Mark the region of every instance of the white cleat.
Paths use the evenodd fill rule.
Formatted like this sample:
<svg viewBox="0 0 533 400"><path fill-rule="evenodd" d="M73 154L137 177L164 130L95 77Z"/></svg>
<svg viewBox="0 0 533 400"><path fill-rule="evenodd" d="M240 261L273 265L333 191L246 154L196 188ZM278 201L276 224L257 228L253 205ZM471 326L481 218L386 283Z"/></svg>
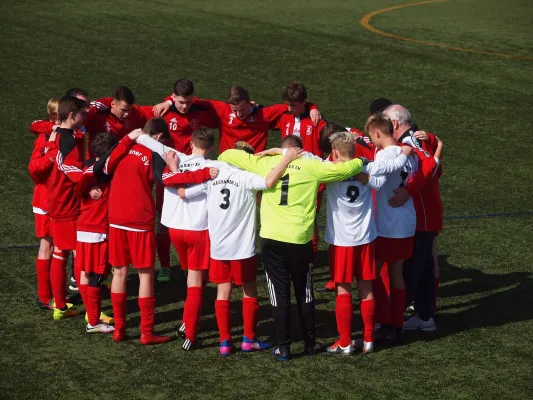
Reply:
<svg viewBox="0 0 533 400"><path fill-rule="evenodd" d="M111 333L115 330L114 326L108 324L103 322L101 322L95 326L93 326L89 324L87 324L86 331L88 333Z"/></svg>
<svg viewBox="0 0 533 400"><path fill-rule="evenodd" d="M420 330L426 332L432 332L436 331L436 325L434 319L431 317L427 322L419 318L418 314L416 314L405 322L404 320L403 329L406 331L413 331Z"/></svg>

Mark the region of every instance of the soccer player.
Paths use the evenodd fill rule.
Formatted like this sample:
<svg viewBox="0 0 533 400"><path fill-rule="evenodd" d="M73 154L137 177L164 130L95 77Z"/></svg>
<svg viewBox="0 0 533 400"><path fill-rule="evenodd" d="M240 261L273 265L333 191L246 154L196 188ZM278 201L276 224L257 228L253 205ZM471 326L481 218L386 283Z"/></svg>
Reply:
<svg viewBox="0 0 533 400"><path fill-rule="evenodd" d="M230 88L227 102L215 100L197 100L198 103L210 108L212 114L216 119L218 123L220 142L218 153L220 154L228 149L232 149L237 141L244 141L248 143L258 152L265 150L267 142L268 134L269 130L276 126L277 121L284 112L288 111L288 106L285 104L279 104L267 106L258 106L252 104L247 90L241 86L235 85ZM316 105L307 103L306 107L309 111L312 120L318 125L320 118L320 114ZM157 105L158 110L168 110L172 102L172 98L166 98L164 103Z"/></svg>
<svg viewBox="0 0 533 400"><path fill-rule="evenodd" d="M435 285L435 274L433 256L433 242L437 234L442 228L442 205L437 175L442 149L442 142L438 143L435 157L423 147L428 146L428 142L421 142L416 139L412 120L409 112L405 107L396 104L385 109L383 113L391 119L393 126L393 134L398 143L406 143L412 145L416 152L419 160L416 171L407 181L405 187L400 187L395 190L396 195L389 200L389 204L393 207L402 207L404 200L413 201L416 212L416 232L414 242L414 250L412 256L406 261L404 274L408 296L408 305L410 300L415 300L415 315L403 324L405 330L412 330L435 331L436 327L433 317L434 311Z"/></svg>
<svg viewBox="0 0 533 400"><path fill-rule="evenodd" d="M394 208L389 205L389 199L393 194L394 190L404 185L416 170L417 166L412 156L408 160L403 170L384 174L374 174L370 176L369 186L376 190L376 222L378 237L376 241L376 255L378 272L386 261L388 264L388 269L391 285L390 303L383 291L375 293L376 297L376 304L382 330L385 334L387 340L395 344L401 344L403 339L403 315L406 301L405 286L402 273L404 260L408 259L412 256L416 221L416 215L412 200L407 202L401 207ZM378 165L396 157L401 151L393 136L393 126L391 120L382 114L378 113L370 117L366 123L365 130L378 150L375 156L374 163Z"/></svg>
<svg viewBox="0 0 533 400"><path fill-rule="evenodd" d="M79 201L74 194L74 186L80 179L82 175L82 167L84 148L84 140L76 137L76 130L82 127L86 113L86 105L84 101L72 96L66 96L60 99L58 114L61 124L56 130L58 136L57 143L59 150L56 157L56 162L47 181L49 215L51 220L52 236L54 240L54 253L50 273L53 296L56 304L53 315L54 320L58 320L76 315L77 311L67 306L65 289L66 283L66 263L70 250L74 255L74 274L77 282L79 277L79 271L76 267L75 257L76 243L76 222L79 216Z"/></svg>
<svg viewBox="0 0 533 400"><path fill-rule="evenodd" d="M109 175L94 176L93 165L117 143L116 137L107 133L101 133L91 142L91 152L95 158L87 161L83 174L75 189L75 194L81 201L79 218L77 222L77 235L76 260L81 271L78 287L86 309L86 333L109 333L114 331L114 327L110 325L112 319L101 312L101 285L107 275L108 255L108 233L109 227L108 214L109 190L110 186Z"/></svg>
<svg viewBox="0 0 533 400"><path fill-rule="evenodd" d="M262 261L266 272L276 330L277 345L273 350L273 356L279 360L287 360L290 356L290 285L293 281L305 346L305 354L314 355L321 347L316 341L315 331L314 302L310 262L312 258L312 232L316 211L316 196L318 187L321 182L330 182L345 179L360 172L363 164L361 160L356 159L343 163L327 163L308 158L300 158L288 165L287 172L273 189L263 192L261 207L261 236ZM237 150L229 150L220 155L219 159L264 177L279 163L281 156L259 157ZM289 136L283 142L289 141L293 138Z"/></svg>
<svg viewBox="0 0 533 400"><path fill-rule="evenodd" d="M298 158L301 150L292 147L285 155L277 166L264 178L239 169L222 162L209 162L208 165L214 165L221 171L216 179L199 188L179 189L179 193L182 198L190 199L202 194L207 194L207 210L209 235L211 248L210 253L211 258L209 272L210 281L217 284L217 298L215 304L215 312L220 335L220 356L230 355L234 349L231 337L231 320L230 301L233 283L242 286L243 294L242 307L244 326L244 332L241 350L247 352L269 349L272 345L256 338L257 315L259 306L257 299L257 259L255 253L256 213L256 192L273 187L284 173L288 164ZM234 148L253 154L253 148L245 142L238 142Z"/></svg>
<svg viewBox="0 0 533 400"><path fill-rule="evenodd" d="M35 141L34 147L28 167L30 175L35 184L32 205L35 218L35 227L36 237L40 239L39 249L36 264L37 288L37 304L40 309L53 309L52 294L52 290L50 280L50 269L52 260L53 246L50 224L50 218L48 212L48 201L47 180L54 165L54 160L57 154L56 137L57 133L53 131L48 134L40 134ZM60 98L52 98L47 105L48 116L50 121L58 125L60 124L58 113Z"/></svg>

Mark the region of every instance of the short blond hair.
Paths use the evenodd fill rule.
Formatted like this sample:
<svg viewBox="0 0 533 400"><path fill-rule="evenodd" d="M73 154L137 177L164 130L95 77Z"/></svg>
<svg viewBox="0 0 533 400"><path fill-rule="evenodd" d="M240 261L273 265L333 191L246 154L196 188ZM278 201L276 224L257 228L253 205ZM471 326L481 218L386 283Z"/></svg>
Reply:
<svg viewBox="0 0 533 400"><path fill-rule="evenodd" d="M331 144L331 148L338 151L343 157L353 158L355 153L355 140L353 135L346 131L341 131L332 134L329 138Z"/></svg>
<svg viewBox="0 0 533 400"><path fill-rule="evenodd" d="M55 122L58 118L59 114L59 107L60 99L59 97L55 97L51 99L50 99L47 104L47 110L48 116L50 120Z"/></svg>
<svg viewBox="0 0 533 400"><path fill-rule="evenodd" d="M365 125L365 131L369 136L371 130L376 129L382 134L386 136L393 136L393 132L394 130L391 119L383 113L377 113L369 117Z"/></svg>

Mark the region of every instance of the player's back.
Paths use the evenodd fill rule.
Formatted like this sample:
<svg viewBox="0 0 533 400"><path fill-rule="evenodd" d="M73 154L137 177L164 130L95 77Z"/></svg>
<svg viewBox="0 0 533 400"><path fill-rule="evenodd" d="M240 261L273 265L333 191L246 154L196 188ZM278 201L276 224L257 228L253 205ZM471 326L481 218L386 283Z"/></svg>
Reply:
<svg viewBox="0 0 533 400"><path fill-rule="evenodd" d="M256 210L256 190L265 189L265 179L222 162L209 162L208 166L219 168L219 176L207 183L207 204L209 233L211 241L211 257L215 259L230 260L247 259L255 254Z"/></svg>
<svg viewBox="0 0 533 400"><path fill-rule="evenodd" d="M95 177L92 164L84 169L84 173L76 188L76 194L81 199L80 204L80 214L77 225L77 230L91 232L107 233L109 224L108 215L109 206L110 184L109 177L105 175L99 177ZM102 192L101 198L95 200L87 193L93 185L98 186Z"/></svg>
<svg viewBox="0 0 533 400"><path fill-rule="evenodd" d="M404 186L412 175L417 171L418 165L417 160L410 156L404 167L400 170L387 174L385 182L376 193L376 224L379 236L393 238L401 238L413 236L415 232L416 222L416 215L414 207L413 199L409 198L405 204L400 207L391 207L388 200L395 195L394 190ZM376 153L374 162L378 164L383 161L396 158L401 152L400 146L389 146Z"/></svg>
<svg viewBox="0 0 533 400"><path fill-rule="evenodd" d="M375 239L377 235L375 223L373 216L373 202L372 189L365 185L358 182L353 176L341 181L327 184L327 219L325 241L330 244L338 246L357 246L369 243Z"/></svg>
<svg viewBox="0 0 533 400"><path fill-rule="evenodd" d="M185 200L180 198L175 187L165 187L163 206L161 218L161 222L164 226L175 229L185 230L202 231L208 229L207 218L207 206L206 208L207 196L204 194ZM207 161L204 157L193 154L188 156L180 156L179 172L195 171L204 167Z"/></svg>

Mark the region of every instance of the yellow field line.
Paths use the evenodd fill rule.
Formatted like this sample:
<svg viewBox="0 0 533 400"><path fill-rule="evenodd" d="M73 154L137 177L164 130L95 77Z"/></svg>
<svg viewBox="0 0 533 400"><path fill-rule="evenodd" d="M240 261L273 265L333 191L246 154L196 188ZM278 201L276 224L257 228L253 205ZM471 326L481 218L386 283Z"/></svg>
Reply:
<svg viewBox="0 0 533 400"><path fill-rule="evenodd" d="M379 14L403 8L446 1L448 0L429 0L421 2L411 3L386 8L372 12L364 16L360 21L361 25L366 29L374 33L397 40L401 40L409 42L452 50L471 53L518 59L525 60L533 60L533 57L529 56L521 56L495 52L485 51L451 46L439 43L420 40L399 36L382 31L370 25L370 22L373 17Z"/></svg>

